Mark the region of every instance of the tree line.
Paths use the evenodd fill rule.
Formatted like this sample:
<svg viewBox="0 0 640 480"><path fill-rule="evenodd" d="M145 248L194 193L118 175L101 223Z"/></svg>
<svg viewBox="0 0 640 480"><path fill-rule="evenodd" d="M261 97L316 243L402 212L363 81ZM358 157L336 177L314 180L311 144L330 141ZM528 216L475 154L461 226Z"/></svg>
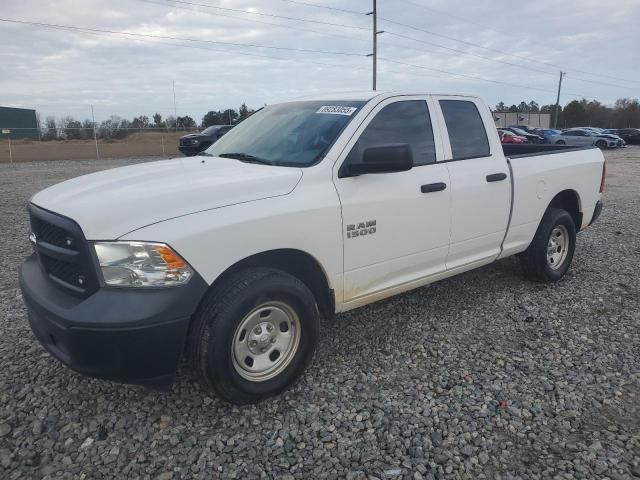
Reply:
<svg viewBox="0 0 640 480"><path fill-rule="evenodd" d="M151 116L141 115L129 120L113 114L107 119L95 125L95 135L101 139L120 139L142 130L149 131L192 131L206 128L213 125L234 125L249 117L254 111L244 103L238 109L212 110L206 113L199 124L189 115L175 117L171 115L165 119L160 113L156 113ZM69 140L94 139L94 123L88 119L81 121L69 116L58 118L49 115L40 127L42 140L57 140L64 139Z"/></svg>
<svg viewBox="0 0 640 480"><path fill-rule="evenodd" d="M580 100L573 100L563 107L559 105L559 115L557 125L560 129L581 126L590 126L604 128L640 128L640 103L639 99L619 98L611 107L595 100L588 100L584 98ZM495 107L495 112L549 113L553 115L555 110L555 105L540 105L533 100L529 102L523 101L516 105L507 106L504 102L499 102Z"/></svg>

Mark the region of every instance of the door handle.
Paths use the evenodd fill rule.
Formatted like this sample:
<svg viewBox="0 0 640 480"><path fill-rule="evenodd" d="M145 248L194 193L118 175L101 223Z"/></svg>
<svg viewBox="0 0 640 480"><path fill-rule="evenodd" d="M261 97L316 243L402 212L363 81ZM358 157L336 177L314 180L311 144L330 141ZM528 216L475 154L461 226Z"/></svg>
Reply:
<svg viewBox="0 0 640 480"><path fill-rule="evenodd" d="M424 193L436 192L440 191L445 190L447 186L446 183L442 182L438 182L438 183L427 184L421 186L421 192Z"/></svg>
<svg viewBox="0 0 640 480"><path fill-rule="evenodd" d="M494 182L501 181L507 178L507 174L505 173L494 173L496 174L491 174L486 176L486 181L489 182Z"/></svg>

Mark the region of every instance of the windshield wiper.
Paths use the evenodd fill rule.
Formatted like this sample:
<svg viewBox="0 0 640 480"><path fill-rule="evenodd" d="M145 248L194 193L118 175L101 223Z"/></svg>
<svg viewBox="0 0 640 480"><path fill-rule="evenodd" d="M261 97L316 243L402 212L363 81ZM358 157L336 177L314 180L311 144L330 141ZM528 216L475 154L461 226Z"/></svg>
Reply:
<svg viewBox="0 0 640 480"><path fill-rule="evenodd" d="M206 152L207 151L203 151L198 153L197 152L196 156L211 156L209 157L213 156L213 155Z"/></svg>
<svg viewBox="0 0 640 480"><path fill-rule="evenodd" d="M239 152L233 152L229 153L223 153L218 155L219 157L236 159L245 162L251 163L255 163L269 165L273 165L273 163L265 159L248 154Z"/></svg>

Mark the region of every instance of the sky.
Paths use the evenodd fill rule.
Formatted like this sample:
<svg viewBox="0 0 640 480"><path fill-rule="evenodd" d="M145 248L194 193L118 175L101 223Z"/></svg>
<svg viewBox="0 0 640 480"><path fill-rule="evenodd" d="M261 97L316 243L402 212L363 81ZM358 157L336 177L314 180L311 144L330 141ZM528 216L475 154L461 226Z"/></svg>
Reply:
<svg viewBox="0 0 640 480"><path fill-rule="evenodd" d="M36 109L43 120L46 116L90 118L93 104L97 122L115 114L127 118L159 112L165 117L174 113L173 85L175 81L175 112L201 120L206 111L239 107L243 101L252 109L282 100L327 92L371 90L372 77L372 31L372 0L65 0L3 0L0 20L0 34L0 105ZM584 97L611 105L618 97L640 98L640 0L617 0L613 7L600 0L546 0L511 2L487 0L378 0L378 56L378 90L405 90L423 93L454 93L480 95L491 107L501 100L508 105L533 100L542 105L555 103L559 72L565 70L561 104ZM88 31L18 23L14 21L93 29Z"/></svg>

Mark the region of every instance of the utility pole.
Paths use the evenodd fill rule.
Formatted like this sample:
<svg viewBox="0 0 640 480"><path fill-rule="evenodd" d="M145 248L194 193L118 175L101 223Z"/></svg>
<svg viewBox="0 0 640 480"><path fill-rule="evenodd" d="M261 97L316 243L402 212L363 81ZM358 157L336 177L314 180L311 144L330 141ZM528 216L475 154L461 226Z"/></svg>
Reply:
<svg viewBox="0 0 640 480"><path fill-rule="evenodd" d="M367 55L368 57L372 57L372 88L375 92L377 84L377 36L385 31L377 31L377 0L373 0L373 10L365 15L371 15L373 20L373 48L372 53Z"/></svg>
<svg viewBox="0 0 640 480"><path fill-rule="evenodd" d="M555 106L554 118L553 127L554 129L557 128L558 119L559 113L559 106L561 90L563 75L564 77L564 72L560 71L559 83L558 87L557 98Z"/></svg>
<svg viewBox="0 0 640 480"><path fill-rule="evenodd" d="M99 151L97 139L96 126L94 111L93 105L91 103L91 107L92 119L93 128L94 144L95 142L97 160L100 160L100 156Z"/></svg>
<svg viewBox="0 0 640 480"><path fill-rule="evenodd" d="M177 122L177 110L176 105L175 86L175 81L174 79L172 84L173 86L173 96L174 112L175 126L175 130L176 132L178 127Z"/></svg>

